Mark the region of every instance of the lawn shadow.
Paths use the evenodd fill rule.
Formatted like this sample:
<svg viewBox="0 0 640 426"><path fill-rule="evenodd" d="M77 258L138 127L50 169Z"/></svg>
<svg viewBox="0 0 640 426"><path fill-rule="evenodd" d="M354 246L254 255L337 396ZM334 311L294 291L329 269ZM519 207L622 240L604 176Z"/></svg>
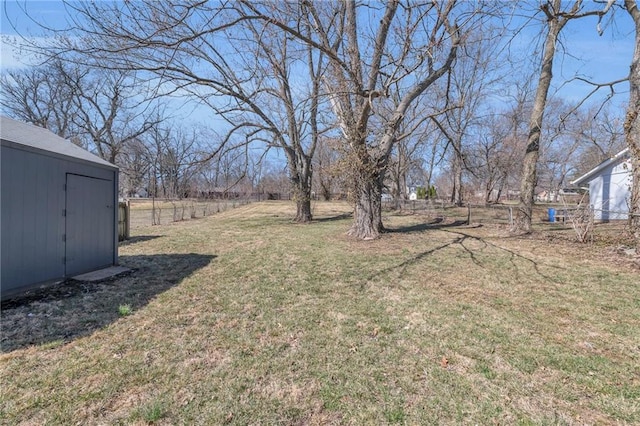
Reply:
<svg viewBox="0 0 640 426"><path fill-rule="evenodd" d="M329 216L325 217L317 218L314 217L313 222L320 222L320 223L324 222L328 222L342 220L348 219L353 217L352 213L350 211L349 213L345 213L334 216Z"/></svg>
<svg viewBox="0 0 640 426"><path fill-rule="evenodd" d="M432 230L443 229L462 226L467 225L467 220L456 220L450 223L445 223L443 218L437 218L430 222L429 222L406 226L402 226L395 228L386 228L384 232L393 233L406 233L419 232L427 230Z"/></svg>
<svg viewBox="0 0 640 426"><path fill-rule="evenodd" d="M133 313L142 308L158 295L177 285L184 279L199 269L207 266L216 256L211 255L193 254L160 254L156 255L133 255L120 257L120 264L133 270L123 276L94 283L69 280L56 285L30 291L2 302L2 323L1 352L5 353L32 345L50 344L56 346L90 334L109 325L122 316L121 307L128 306L128 310Z"/></svg>
<svg viewBox="0 0 640 426"><path fill-rule="evenodd" d="M144 236L135 236L119 242L119 246L125 246L137 243L144 242L152 240L163 237L159 235L151 235L147 236L143 235Z"/></svg>
<svg viewBox="0 0 640 426"><path fill-rule="evenodd" d="M558 282L557 278L550 276L542 271L541 266L534 258L526 256L506 247L494 243L485 238L465 233L464 229L481 227L483 225L475 225L455 230L445 229L455 226L465 225L467 221L457 221L450 224L440 225L422 224L403 228L399 231L390 232L409 232L423 229L441 229L445 232L452 235L452 239L441 244L418 253L399 263L380 270L369 276L360 284L361 290L365 288L368 282L377 277L394 271L400 275L404 274L410 266L416 265L424 259L439 251L452 247L461 248L468 257L470 261L478 267L485 268L484 261L478 256L481 251L490 248L507 256L512 269L518 279L523 264L529 264L537 275L546 279L550 285ZM552 265L543 265L547 267L562 268ZM471 246L471 242L476 243Z"/></svg>

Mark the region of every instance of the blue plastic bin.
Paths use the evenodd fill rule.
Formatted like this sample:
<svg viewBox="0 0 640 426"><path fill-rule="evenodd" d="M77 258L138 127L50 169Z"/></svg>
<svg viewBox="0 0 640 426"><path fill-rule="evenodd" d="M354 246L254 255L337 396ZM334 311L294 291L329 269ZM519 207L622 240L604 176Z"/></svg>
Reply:
<svg viewBox="0 0 640 426"><path fill-rule="evenodd" d="M548 210L548 214L549 222L555 222L555 218L556 210L553 208L549 208Z"/></svg>

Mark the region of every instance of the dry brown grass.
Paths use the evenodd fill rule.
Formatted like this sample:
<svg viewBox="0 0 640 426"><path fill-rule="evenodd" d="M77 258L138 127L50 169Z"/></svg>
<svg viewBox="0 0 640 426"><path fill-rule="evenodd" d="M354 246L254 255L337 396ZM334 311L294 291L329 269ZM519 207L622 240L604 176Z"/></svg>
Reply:
<svg viewBox="0 0 640 426"><path fill-rule="evenodd" d="M482 224L460 225L454 218L388 214L385 222L390 231L374 242L355 241L344 235L350 223L348 206L338 203L314 203L316 221L308 226L292 224L292 204L265 201L204 219L141 229L136 237L121 247L122 263L135 269L130 275L102 284L71 284L14 305L3 306L0 413L3 424L379 424L383 423L418 424L631 424L640 422L640 346L640 279L635 259L624 255L604 237L589 246L574 243L571 229L542 227L531 236L509 237L505 227ZM130 304L132 315L119 316L118 306Z"/></svg>

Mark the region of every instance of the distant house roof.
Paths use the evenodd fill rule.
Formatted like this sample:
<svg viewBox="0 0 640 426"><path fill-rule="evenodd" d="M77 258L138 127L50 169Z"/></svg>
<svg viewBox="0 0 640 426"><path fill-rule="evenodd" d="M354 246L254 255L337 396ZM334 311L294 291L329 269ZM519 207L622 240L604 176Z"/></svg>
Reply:
<svg viewBox="0 0 640 426"><path fill-rule="evenodd" d="M4 116L0 116L0 138L4 142L12 143L26 147L31 150L36 151L44 151L66 157L70 157L75 159L100 165L104 167L113 168L118 167L80 147L44 128L18 121Z"/></svg>
<svg viewBox="0 0 640 426"><path fill-rule="evenodd" d="M570 182L571 184L580 185L590 181L595 177L602 171L610 166L618 163L629 158L630 153L629 148L626 148L614 156L604 161L594 168L582 176L575 180Z"/></svg>

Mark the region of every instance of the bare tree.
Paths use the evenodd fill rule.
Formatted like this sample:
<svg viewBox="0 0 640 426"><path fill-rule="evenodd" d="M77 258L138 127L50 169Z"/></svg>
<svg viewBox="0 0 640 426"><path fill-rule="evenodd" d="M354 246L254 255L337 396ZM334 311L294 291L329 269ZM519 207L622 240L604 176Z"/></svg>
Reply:
<svg viewBox="0 0 640 426"><path fill-rule="evenodd" d="M553 62L560 33L564 26L571 20L593 15L601 16L609 10L610 4L605 5L603 10L583 11L582 0L576 0L570 3L570 8L565 9L562 0L548 0L540 6L546 20L546 33L537 87L529 124L529 131L523 165L520 192L520 201L512 231L517 232L531 232L532 215L537 179L537 170L540 146L540 141L544 115L549 89L551 85Z"/></svg>
<svg viewBox="0 0 640 426"><path fill-rule="evenodd" d="M399 140L395 145L390 158L387 173L391 195L393 199L396 209L400 208L401 202L407 199L407 188L409 184L415 182L409 182L411 171L419 166L422 161L422 156L417 155L426 144L425 141L413 134L414 137L409 137Z"/></svg>
<svg viewBox="0 0 640 426"><path fill-rule="evenodd" d="M33 124L50 130L63 138L70 138L76 135L77 131L72 120L77 113L77 94L75 89L86 72L77 67L73 67L58 59L53 59L39 66L3 72L0 76L0 84L3 94L0 98L3 113L18 120Z"/></svg>
<svg viewBox="0 0 640 426"><path fill-rule="evenodd" d="M398 134L389 161L385 185L393 199L395 209L400 208L402 202L408 198L408 187L415 185L430 187L434 167L440 163L444 157L442 135L430 119L434 112L427 106L416 102L408 110L403 121L398 130Z"/></svg>
<svg viewBox="0 0 640 426"><path fill-rule="evenodd" d="M208 198L229 198L230 194L234 193L249 180L252 189L258 187L264 165L261 158L252 158L244 151L237 149L219 151L213 158L209 158L207 162L196 161L198 164L195 180L199 195Z"/></svg>
<svg viewBox="0 0 640 426"><path fill-rule="evenodd" d="M635 240L636 246L636 253L640 252L640 12L636 0L625 0L624 4L627 11L633 21L635 29L635 47L630 69L629 78L630 93L629 104L624 125L624 130L626 142L631 154L632 180L629 219L629 224Z"/></svg>
<svg viewBox="0 0 640 426"><path fill-rule="evenodd" d="M118 164L119 157L127 144L135 140L162 120L156 110L149 107L149 103L144 98L140 99L135 80L130 73L118 71L112 71L104 70L94 70L86 75L84 79L75 81L72 86L75 96L73 100L76 106L76 113L73 118L75 126L89 138L91 145L100 157L114 164Z"/></svg>
<svg viewBox="0 0 640 426"><path fill-rule="evenodd" d="M156 155L158 159L160 186L165 197L177 198L179 199L191 196L191 184L194 177L197 173L201 163L197 161L195 146L198 140L197 136L194 131L189 132L184 130L179 127L161 129L158 133L161 137L156 140Z"/></svg>
<svg viewBox="0 0 640 426"><path fill-rule="evenodd" d="M381 210L381 197L383 182L393 146L397 140L397 132L409 107L453 66L461 40L461 28L466 29L476 17L474 4L452 0L441 3L417 4L411 1L394 0L378 7L353 1L337 2L302 3L301 14L313 32L307 36L284 20L271 16L261 5L243 0L243 5L257 17L283 30L325 54L329 63L329 76L324 82L332 96L332 107L344 136L344 153L351 168L351 185L354 202L354 224L348 233L358 238L367 239L376 238L383 229ZM393 85L401 88L401 99L388 116L379 105L392 102L388 95ZM359 20L369 17L369 25L360 25Z"/></svg>
<svg viewBox="0 0 640 426"><path fill-rule="evenodd" d="M557 202L561 191L565 184L568 174L573 171L574 160L581 145L581 139L571 130L576 121L571 117L567 116L566 111L573 108L563 99L552 98L547 103L547 124L542 131L539 162L538 167L538 182L537 187L546 190L547 201Z"/></svg>
<svg viewBox="0 0 640 426"><path fill-rule="evenodd" d="M485 123L477 141L470 149L471 158L470 164L474 172L472 180L476 182L476 187L482 190L485 203L495 203L499 202L504 192L516 178L516 174L520 171L518 167L521 163L521 144L522 139L518 131L518 127L510 113L506 111L485 118Z"/></svg>
<svg viewBox="0 0 640 426"><path fill-rule="evenodd" d="M548 106L549 124L543 132L543 140L539 164L540 170L539 186L546 189L552 197L547 201L558 202L560 193L570 176L576 177L585 173L605 160L613 156L623 149L624 145L622 134L622 120L613 116L609 108L605 106L593 107L589 109L576 109L563 100L551 100Z"/></svg>
<svg viewBox="0 0 640 426"><path fill-rule="evenodd" d="M618 117L605 105L604 107L594 107L587 109L578 109L573 114L569 130L574 137L580 139L580 145L573 166L576 177L584 174L605 160L612 157L622 150L626 145L623 126L624 116Z"/></svg>
<svg viewBox="0 0 640 426"><path fill-rule="evenodd" d="M144 135L145 140L144 145L146 152L144 156L148 163L145 168L149 174L149 190L151 197L183 198L195 195L191 193L196 176L206 164L200 161L199 148L199 136L193 129L185 130L179 125L172 125L168 121L163 125L157 125Z"/></svg>
<svg viewBox="0 0 640 426"><path fill-rule="evenodd" d="M144 196L148 196L149 192L149 188L147 180L153 161L150 151L143 140L140 138L136 138L126 145L121 153L119 165L120 169L120 173L119 182L122 194L126 197Z"/></svg>
<svg viewBox="0 0 640 426"><path fill-rule="evenodd" d="M212 159L225 145L244 146L252 143L284 150L297 204L296 221L311 221L310 196L312 171L311 160L321 129L317 118L321 93L320 79L324 70L323 52L300 45L297 41L263 20L252 16L238 3L181 2L176 4L145 0L140 2L108 3L66 3L74 17L73 30L77 37L60 37L56 53L72 51L78 54L77 60L101 68L142 71L148 78L147 89L161 95L186 96L210 107L214 113L228 123L226 135L209 155ZM272 14L279 13L295 21L299 7L294 2L265 5ZM307 36L312 30L308 23L294 24L300 33Z"/></svg>
<svg viewBox="0 0 640 426"><path fill-rule="evenodd" d="M0 78L4 94L1 101L4 112L17 119L47 128L62 137L70 139L94 151L102 158L116 165L118 157L128 143L132 142L158 122L150 117L158 114L152 109L148 108L148 101L141 99L130 74L116 71L90 69L80 64L64 61L59 57L55 57L36 67L15 71L9 71Z"/></svg>
<svg viewBox="0 0 640 426"><path fill-rule="evenodd" d="M451 196L451 201L459 206L463 204L463 174L473 173L470 163L469 148L477 142L480 124L489 113L484 103L487 97L499 81L501 77L497 68L499 55L497 53L501 46L499 34L496 29L484 26L466 35L466 43L460 51L456 65L447 76L446 84L442 84L442 89L441 97L448 101L449 108L443 108L442 116L433 116L434 120L448 142L447 147L450 153L451 172L453 179L453 190Z"/></svg>
<svg viewBox="0 0 640 426"><path fill-rule="evenodd" d="M289 177L297 207L296 222L307 222L311 220L312 161L320 136L325 130L320 128L319 117L319 105L321 101L321 79L324 75L325 63L322 52L315 51L307 45L300 56L297 51L300 46L295 46L288 36L278 28L246 20L245 25L250 29L253 41L257 41L258 57L262 59L255 64L264 76L273 74L273 85L265 84L264 91L271 95L273 104L271 111L274 116L278 111L282 111L285 118L276 123L275 119L267 120L270 128L264 128L273 133L278 147L283 149L287 159ZM304 80L309 86L308 92L295 87L295 80L291 75L297 71L303 64L307 74ZM289 4L284 8L293 7L289 14L294 16L297 12L295 5ZM307 25L302 28L303 33L310 34L311 28Z"/></svg>
<svg viewBox="0 0 640 426"><path fill-rule="evenodd" d="M338 148L341 143L338 138L323 137L319 138L315 154L313 160L313 183L316 193L319 193L325 201L331 200L336 193L342 190L342 182L336 170L336 165L339 160L339 153Z"/></svg>

